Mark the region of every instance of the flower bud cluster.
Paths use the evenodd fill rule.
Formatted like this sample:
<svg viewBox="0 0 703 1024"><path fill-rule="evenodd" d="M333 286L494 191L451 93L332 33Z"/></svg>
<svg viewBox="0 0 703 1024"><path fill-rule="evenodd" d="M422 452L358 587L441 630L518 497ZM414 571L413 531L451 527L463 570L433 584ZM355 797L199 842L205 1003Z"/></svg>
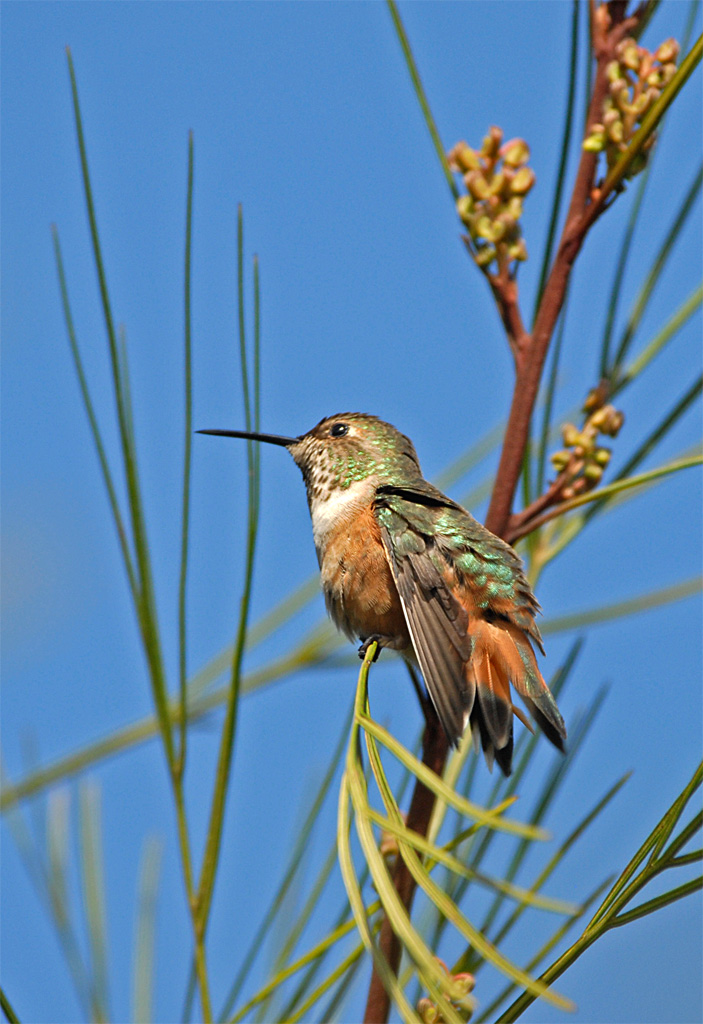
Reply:
<svg viewBox="0 0 703 1024"><path fill-rule="evenodd" d="M634 38L628 36L616 46L616 58L607 65L608 92L602 108L601 121L590 125L589 131L583 143L584 151L605 152L608 170L614 165L621 153L625 151L642 119L675 74L679 45L673 38L664 41L653 53L638 44ZM657 136L653 132L627 174L630 178L644 168L648 154Z"/></svg>
<svg viewBox="0 0 703 1024"><path fill-rule="evenodd" d="M463 1011L464 1019L469 1020L476 1002L470 996L475 986L475 977L466 971L451 975L445 964L440 959L440 963L453 983L455 992L458 988L458 996L452 997L451 1001L453 1005ZM444 1018L437 1004L428 998L423 996L417 1004L417 1011L424 1024L444 1024Z"/></svg>
<svg viewBox="0 0 703 1024"><path fill-rule="evenodd" d="M625 414L605 402L602 387L591 389L583 408L586 418L580 430L572 423L565 423L562 428L562 439L565 447L551 456L551 462L558 473L567 472L569 479L559 495L564 501L592 489L600 483L603 473L611 458L612 450L599 444L599 434L614 438L622 427Z"/></svg>
<svg viewBox="0 0 703 1024"><path fill-rule="evenodd" d="M481 150L473 150L464 141L457 143L447 156L451 169L461 174L468 193L457 200L457 211L475 247L474 258L483 270L495 260L500 268L513 261L527 260L527 252L520 225L524 198L533 186L535 179L534 171L527 166L530 154L528 144L520 138L503 143L503 131L494 125L484 139Z"/></svg>

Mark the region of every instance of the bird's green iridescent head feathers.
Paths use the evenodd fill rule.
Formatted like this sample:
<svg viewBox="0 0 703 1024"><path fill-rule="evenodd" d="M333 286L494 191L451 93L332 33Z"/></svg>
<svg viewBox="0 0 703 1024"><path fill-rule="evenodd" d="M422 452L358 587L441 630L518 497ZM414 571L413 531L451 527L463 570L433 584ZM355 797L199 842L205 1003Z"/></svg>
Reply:
<svg viewBox="0 0 703 1024"><path fill-rule="evenodd" d="M372 415L360 413L341 413L321 420L314 428L291 443L288 448L302 473L309 492L345 489L355 483L372 477L381 482L396 481L400 478L411 479L420 475L419 461L412 442L394 427Z"/></svg>

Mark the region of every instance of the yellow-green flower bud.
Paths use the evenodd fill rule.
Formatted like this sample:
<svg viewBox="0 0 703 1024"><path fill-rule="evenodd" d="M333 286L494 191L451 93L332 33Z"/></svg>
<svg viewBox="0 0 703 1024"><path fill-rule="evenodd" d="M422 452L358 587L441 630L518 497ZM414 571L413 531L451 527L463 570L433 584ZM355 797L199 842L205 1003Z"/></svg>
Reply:
<svg viewBox="0 0 703 1024"><path fill-rule="evenodd" d="M625 418L614 406L605 406L589 418L590 425L593 426L603 434L610 434L611 438L615 436L624 422Z"/></svg>
<svg viewBox="0 0 703 1024"><path fill-rule="evenodd" d="M424 1024L441 1024L443 1019L436 1005L426 997L422 997L417 1004L417 1010L420 1017Z"/></svg>
<svg viewBox="0 0 703 1024"><path fill-rule="evenodd" d="M580 431L572 424L567 422L562 427L562 437L564 444L568 447L572 447L579 443L581 439Z"/></svg>
<svg viewBox="0 0 703 1024"><path fill-rule="evenodd" d="M611 141L617 144L621 143L624 138L624 125L621 119L613 121L608 127L607 134Z"/></svg>
<svg viewBox="0 0 703 1024"><path fill-rule="evenodd" d="M456 206L459 217L467 226L469 226L474 209L474 202L471 195L463 195L457 201Z"/></svg>
<svg viewBox="0 0 703 1024"><path fill-rule="evenodd" d="M628 68L634 71L638 71L641 63L641 52L635 41L631 38L627 38L619 45L620 57L622 63Z"/></svg>
<svg viewBox="0 0 703 1024"><path fill-rule="evenodd" d="M502 227L503 231L501 237L496 241L502 241L509 248L519 241L520 235L519 228L516 221L505 211L502 211L494 221L496 225Z"/></svg>
<svg viewBox="0 0 703 1024"><path fill-rule="evenodd" d="M512 218L517 221L522 216L523 208L523 199L519 196L514 196L506 203L506 209Z"/></svg>
<svg viewBox="0 0 703 1024"><path fill-rule="evenodd" d="M571 452L564 449L554 453L550 456L550 460L555 469L560 473L565 469L571 460Z"/></svg>
<svg viewBox="0 0 703 1024"><path fill-rule="evenodd" d="M448 159L450 166L453 169L463 173L473 170L479 169L480 165L478 154L468 146L466 142L463 141L458 143L448 154Z"/></svg>
<svg viewBox="0 0 703 1024"><path fill-rule="evenodd" d="M476 221L474 225L474 230L477 236L488 241L493 241L493 222L487 214L482 214Z"/></svg>
<svg viewBox="0 0 703 1024"><path fill-rule="evenodd" d="M590 487L592 487L599 483L603 474L603 468L596 463L589 462L584 468L583 474L585 479Z"/></svg>
<svg viewBox="0 0 703 1024"><path fill-rule="evenodd" d="M584 140L582 144L583 150L589 152L601 152L604 148L606 139L603 125L597 124L591 126L590 134Z"/></svg>
<svg viewBox="0 0 703 1024"><path fill-rule="evenodd" d="M496 258L496 251L493 245L482 245L477 251L474 257L475 261L479 267L484 268L488 267L492 261Z"/></svg>
<svg viewBox="0 0 703 1024"><path fill-rule="evenodd" d="M508 228L504 221L497 219L491 222L490 234L483 236L489 241L496 243L501 241L506 235Z"/></svg>
<svg viewBox="0 0 703 1024"><path fill-rule="evenodd" d="M530 154L530 150L528 144L522 139L514 139L505 144L501 150L503 161L506 166L514 168L518 168L525 164L529 160Z"/></svg>
<svg viewBox="0 0 703 1024"><path fill-rule="evenodd" d="M608 382L604 380L595 387L591 387L583 403L583 413L594 413L604 405L608 394Z"/></svg>
<svg viewBox="0 0 703 1024"><path fill-rule="evenodd" d="M626 84L620 90L613 92L613 98L617 106L622 112L627 113L631 111L630 100L630 91Z"/></svg>
<svg viewBox="0 0 703 1024"><path fill-rule="evenodd" d="M508 255L510 259L522 262L526 261L528 257L526 246L524 240L521 238L509 246L508 251Z"/></svg>
<svg viewBox="0 0 703 1024"><path fill-rule="evenodd" d="M675 74L677 69L676 64L672 63L668 63L663 65L661 69L662 79L662 84L665 85L669 83Z"/></svg>
<svg viewBox="0 0 703 1024"><path fill-rule="evenodd" d="M609 86L609 93L617 102L617 98L623 93L628 94L628 83L626 79L622 77L610 81Z"/></svg>
<svg viewBox="0 0 703 1024"><path fill-rule="evenodd" d="M652 100L659 95L659 90L650 88L645 92L642 93L637 97L632 106L635 114L638 119L641 117L651 104Z"/></svg>
<svg viewBox="0 0 703 1024"><path fill-rule="evenodd" d="M678 56L680 48L678 43L674 38L669 38L659 45L654 54L655 59L659 60L663 65L675 61Z"/></svg>
<svg viewBox="0 0 703 1024"><path fill-rule="evenodd" d="M610 421L611 416L615 411L613 406L608 404L601 407L590 417L589 423L596 431L607 432L607 427Z"/></svg>
<svg viewBox="0 0 703 1024"><path fill-rule="evenodd" d="M484 155L493 158L497 157L503 138L503 130L496 126L491 126L489 133L483 140L482 151Z"/></svg>
<svg viewBox="0 0 703 1024"><path fill-rule="evenodd" d="M469 191L474 198L481 200L485 200L490 196L491 192L489 184L486 180L481 171L473 171L465 176L465 183Z"/></svg>
<svg viewBox="0 0 703 1024"><path fill-rule="evenodd" d="M592 422L601 433L614 437L618 434L624 422L624 415L621 411L617 410L611 405L607 405L592 417Z"/></svg>
<svg viewBox="0 0 703 1024"><path fill-rule="evenodd" d="M489 192L491 196L496 196L500 194L505 183L505 174L501 171L493 175L489 185Z"/></svg>
<svg viewBox="0 0 703 1024"><path fill-rule="evenodd" d="M612 454L610 449L603 447L595 448L593 455L593 460L600 466L604 468L609 464Z"/></svg>
<svg viewBox="0 0 703 1024"><path fill-rule="evenodd" d="M607 65L606 72L607 81L612 82L621 78L620 64L618 60L613 60Z"/></svg>
<svg viewBox="0 0 703 1024"><path fill-rule="evenodd" d="M475 977L471 974L467 972L464 972L453 975L453 979L459 988L461 992L465 995L473 991L475 987Z"/></svg>
<svg viewBox="0 0 703 1024"><path fill-rule="evenodd" d="M532 187L535 181L535 173L530 167L523 167L518 170L513 179L511 185L511 191L516 195L525 195Z"/></svg>

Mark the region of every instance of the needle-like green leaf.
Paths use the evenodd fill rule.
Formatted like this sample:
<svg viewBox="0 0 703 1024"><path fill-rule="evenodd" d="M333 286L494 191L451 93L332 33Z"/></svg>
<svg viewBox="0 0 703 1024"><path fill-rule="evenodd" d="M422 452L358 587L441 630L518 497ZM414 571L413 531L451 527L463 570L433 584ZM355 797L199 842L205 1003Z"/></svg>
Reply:
<svg viewBox="0 0 703 1024"><path fill-rule="evenodd" d="M282 881L252 940L248 950L244 956L220 1014L220 1020L229 1017L243 985L270 928L283 903L295 877L303 864L303 854L310 841L311 835L338 768L340 758L345 747L351 721L351 715L343 724L339 739L317 792L298 834ZM280 973L284 964L277 964L276 973Z"/></svg>
<svg viewBox="0 0 703 1024"><path fill-rule="evenodd" d="M133 1010L132 1019L138 1024L149 1024L154 1020L153 993L155 976L156 908L163 844L159 839L152 837L145 842L140 865L135 936L133 971Z"/></svg>
<svg viewBox="0 0 703 1024"><path fill-rule="evenodd" d="M700 307L703 300L703 286L698 286L694 291L675 312L657 334L645 347L616 381L612 391L612 395L616 394L636 379L649 364L676 335Z"/></svg>
<svg viewBox="0 0 703 1024"><path fill-rule="evenodd" d="M437 156L454 199L459 199L459 193L447 160L445 149L442 143L422 84L417 66L395 0L386 0L393 22L394 26L415 92L419 104Z"/></svg>
<svg viewBox="0 0 703 1024"><path fill-rule="evenodd" d="M186 591L188 564L188 543L190 519L190 494L191 460L193 428L192 423L192 402L193 396L192 373L192 346L191 277L193 190L194 164L193 135L190 131L188 139L188 163L186 197L186 217L184 271L184 447L181 542L178 600L179 691L180 695L180 739L177 762L178 771L182 773L185 767L187 728L187 639L186 616Z"/></svg>
<svg viewBox="0 0 703 1024"><path fill-rule="evenodd" d="M20 1024L20 1020L15 1011L4 989L0 986L0 1006L9 1024Z"/></svg>
<svg viewBox="0 0 703 1024"><path fill-rule="evenodd" d="M430 876L427 868L415 852L415 848L422 849L435 861L441 860L445 854L433 844L421 841L421 837L410 840L404 827L399 809L387 781L373 737L366 730L366 738L371 766L394 831L399 837L399 852L415 880L444 918L496 967L519 984L524 985L541 997L563 1009L570 1009L572 1004L543 985L535 984L529 976L509 960L487 939L483 930L479 930L464 916L456 905ZM369 721L367 709L363 716L357 712L356 721ZM357 817L365 811L360 806L357 810ZM371 818L370 807L365 813Z"/></svg>
<svg viewBox="0 0 703 1024"><path fill-rule="evenodd" d="M540 976L543 981L551 983L564 973L598 938L617 925L620 913L633 914L632 920L642 915L637 912L646 907L645 913L651 912L682 898L699 888L698 879L676 887L631 911L623 911L627 904L655 877L676 864L656 854L672 834L690 800L703 781L703 762L696 769L690 781L649 835L616 881L580 937ZM516 1021L534 1000L532 993L523 992L499 1018L501 1024ZM701 814L692 823L696 830L701 827ZM690 838L693 830L687 827L682 830L686 839Z"/></svg>
<svg viewBox="0 0 703 1024"><path fill-rule="evenodd" d="M536 291L532 317L533 323L540 304L552 261L554 245L562 201L574 121L574 113L577 90L578 56L579 50L579 0L572 0L571 36L570 43L568 80L566 91L566 101L560 148L559 164L553 193L551 213L543 253L538 286Z"/></svg>
<svg viewBox="0 0 703 1024"><path fill-rule="evenodd" d="M469 801L448 787L445 782L405 748L385 729L366 715L359 713L356 717L357 721L369 735L380 742L428 788L456 810L480 824L489 828L519 835L532 840L543 840L549 837L543 830L504 818L494 810L487 810Z"/></svg>
<svg viewBox="0 0 703 1024"><path fill-rule="evenodd" d="M91 955L91 987L93 1012L97 1020L102 1021L109 1019L108 971L106 905L100 798L100 792L94 783L84 783L80 789L80 802L81 876Z"/></svg>
<svg viewBox="0 0 703 1024"><path fill-rule="evenodd" d="M225 717L222 730L212 802L205 848L197 892L197 912L199 928L205 933L210 911L219 857L226 799L231 769L241 683L241 668L245 645L253 581L253 572L259 513L259 461L252 442L247 443L248 469L248 514L244 581ZM243 219L241 205L238 212L238 288L239 310L239 343L246 426L249 431L253 430L259 407L259 395L250 395L248 360L244 314L244 288ZM255 386L259 384L260 341L257 327L255 333L253 362ZM255 302L259 302L259 290L255 286ZM254 324L259 325L258 312Z"/></svg>
<svg viewBox="0 0 703 1024"><path fill-rule="evenodd" d="M665 237L641 288L622 334L612 365L607 368L606 376L616 379L656 286L689 217L699 196L703 179L703 166L701 164Z"/></svg>

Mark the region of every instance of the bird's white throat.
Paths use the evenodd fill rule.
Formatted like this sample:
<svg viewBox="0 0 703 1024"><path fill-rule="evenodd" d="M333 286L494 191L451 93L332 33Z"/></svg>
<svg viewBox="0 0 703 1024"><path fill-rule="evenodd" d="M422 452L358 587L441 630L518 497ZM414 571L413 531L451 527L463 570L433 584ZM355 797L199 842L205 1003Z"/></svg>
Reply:
<svg viewBox="0 0 703 1024"><path fill-rule="evenodd" d="M367 505L375 488L374 481L368 478L352 483L348 488L333 488L323 497L317 496L311 500L310 508L315 546L319 557L328 535L342 523L349 520Z"/></svg>

